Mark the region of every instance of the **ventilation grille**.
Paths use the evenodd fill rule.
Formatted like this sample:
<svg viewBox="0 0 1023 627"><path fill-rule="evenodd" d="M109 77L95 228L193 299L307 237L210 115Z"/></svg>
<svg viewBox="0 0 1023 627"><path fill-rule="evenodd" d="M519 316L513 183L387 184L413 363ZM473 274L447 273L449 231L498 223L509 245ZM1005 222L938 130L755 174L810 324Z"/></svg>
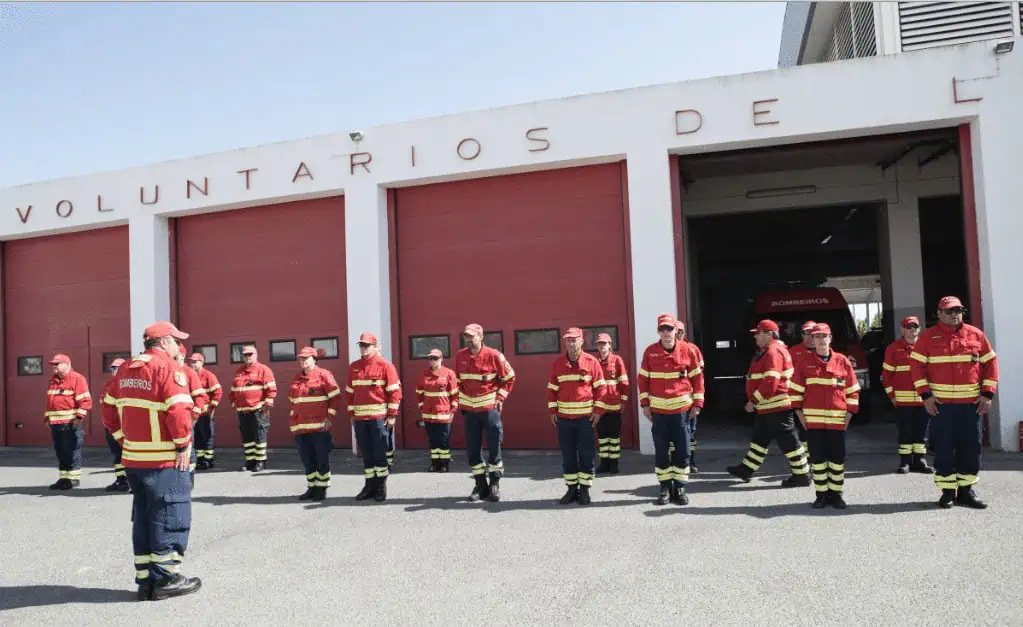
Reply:
<svg viewBox="0 0 1023 627"><path fill-rule="evenodd" d="M899 2L899 15L902 51L908 51L1014 36L1013 2Z"/></svg>
<svg viewBox="0 0 1023 627"><path fill-rule="evenodd" d="M861 57L876 56L877 52L876 34L874 20L874 10L871 2L844 2L839 8L832 26L832 31L821 60L825 62Z"/></svg>

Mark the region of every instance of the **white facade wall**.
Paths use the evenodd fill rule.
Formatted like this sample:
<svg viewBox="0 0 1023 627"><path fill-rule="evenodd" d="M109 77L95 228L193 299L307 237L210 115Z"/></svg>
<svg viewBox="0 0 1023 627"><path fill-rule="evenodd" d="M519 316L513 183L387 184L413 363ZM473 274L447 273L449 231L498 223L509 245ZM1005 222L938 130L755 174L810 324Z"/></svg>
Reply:
<svg viewBox="0 0 1023 627"><path fill-rule="evenodd" d="M1012 273L1021 218L1014 205L1021 192L1015 151L1022 142L1014 105L1023 99L1023 54L1019 51L996 59L987 43L574 97L364 129L362 141L354 142L346 132L88 176L0 189L0 240L106 226L127 220L131 230L132 338L140 336L144 324L167 313L169 285L165 218L345 193L350 343L362 330L373 330L383 339L385 355L391 353L385 188L614 160L627 159L637 352L654 339L655 315L675 308L675 254L667 159L670 153L692 153L886 133L971 123L974 130L986 329L996 338L1002 365L1001 425L993 435L995 445L1014 450L1016 423L1023 414L1023 332L1012 325L1023 298ZM956 102L952 92L952 77L958 77L958 99L982 97L982 101ZM642 451L650 452L649 429L643 423ZM697 114L676 115L677 110L699 110L703 122L696 131ZM366 168L354 165L372 156Z"/></svg>

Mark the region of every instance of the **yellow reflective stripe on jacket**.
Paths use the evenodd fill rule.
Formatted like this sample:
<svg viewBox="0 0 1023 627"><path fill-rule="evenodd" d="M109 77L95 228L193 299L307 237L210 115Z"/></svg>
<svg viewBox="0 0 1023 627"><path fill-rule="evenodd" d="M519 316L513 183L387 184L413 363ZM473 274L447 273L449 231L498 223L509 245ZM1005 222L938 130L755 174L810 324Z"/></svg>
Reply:
<svg viewBox="0 0 1023 627"><path fill-rule="evenodd" d="M673 398L666 398L649 395L650 407L655 409L670 410L678 410L680 411L693 402L691 394L685 394L681 396Z"/></svg>

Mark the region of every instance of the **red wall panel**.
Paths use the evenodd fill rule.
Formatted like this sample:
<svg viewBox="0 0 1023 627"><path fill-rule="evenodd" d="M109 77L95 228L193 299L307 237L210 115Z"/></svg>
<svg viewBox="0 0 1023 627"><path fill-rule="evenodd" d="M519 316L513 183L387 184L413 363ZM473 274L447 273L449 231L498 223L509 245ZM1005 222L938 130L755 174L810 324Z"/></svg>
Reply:
<svg viewBox="0 0 1023 627"><path fill-rule="evenodd" d="M238 365L230 362L230 343L255 342L261 362L273 369L279 390L268 441L271 447L294 446L294 440L288 429L287 389L300 369L296 360L272 362L268 343L272 340L296 340L296 350L309 343L311 338L338 337L339 358L319 360L319 365L333 372L342 386L348 363L344 214L344 197L334 197L179 218L174 226L176 295L175 302L181 329L191 334L188 345L217 344L218 364L209 366L226 390L218 416L217 443L224 446L241 446L236 416L227 403L226 393ZM350 445L351 433L347 419L340 418L334 422L334 438L338 445Z"/></svg>
<svg viewBox="0 0 1023 627"><path fill-rule="evenodd" d="M128 228L126 226L7 242L4 247L5 358L8 443L12 445L48 445L52 439L42 420L47 382L51 372L48 358L59 351L70 356L73 368L87 377L93 397L94 409L85 425L87 445L102 445L104 440L99 404L102 386L108 377L103 372L103 353L130 352L130 324ZM18 376L17 359L23 356L42 356L45 372L40 376Z"/></svg>
<svg viewBox="0 0 1023 627"><path fill-rule="evenodd" d="M452 356L459 347L459 334L467 322L478 322L487 331L502 331L505 354L517 373L517 383L504 409L505 445L510 448L556 448L557 442L546 407L546 386L555 354L519 355L515 345L515 331L556 327L561 333L569 326L617 326L620 351L635 378L632 355L622 181L624 164L616 163L430 185L398 190L394 195L397 247L398 300L403 383L407 396L413 395L416 379L428 362L410 359L410 336L449 334ZM425 434L414 426L418 410L413 399L403 404L402 429L405 447L426 448ZM634 446L634 421L627 415L622 445ZM464 447L461 417L456 415L452 446Z"/></svg>

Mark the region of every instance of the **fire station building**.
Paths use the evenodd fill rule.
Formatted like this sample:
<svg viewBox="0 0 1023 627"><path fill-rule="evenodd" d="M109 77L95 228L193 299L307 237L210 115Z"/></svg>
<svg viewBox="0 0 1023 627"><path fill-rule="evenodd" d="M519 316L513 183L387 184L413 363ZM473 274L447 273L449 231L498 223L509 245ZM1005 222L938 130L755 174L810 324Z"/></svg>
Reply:
<svg viewBox="0 0 1023 627"><path fill-rule="evenodd" d="M504 410L507 448L557 448L543 397L550 366L565 327L582 326L590 349L596 333L610 332L633 377L644 346L655 340L658 313L678 313L708 357L708 387L713 386L712 353L731 347L728 333L747 333L744 319L727 332L712 322L727 319L729 289L776 259L796 254L792 272L829 261L828 275L875 274L881 278L888 338L903 315L933 316L946 276L959 275L970 321L989 334L1000 357L1002 383L989 427L994 448L1018 450L1017 426L1023 415L1023 284L1020 280L1021 195L1019 102L1023 102L1023 53L976 43L588 95L356 130L100 174L0 189L0 321L0 445L46 445L50 439L42 417L51 354L67 353L98 394L111 359L141 350L143 327L167 318L192 335L189 348L205 354L208 368L228 385L244 344L253 343L282 384L298 373L297 349L310 344L326 351L320 364L343 377L361 331L374 332L401 374L408 399L433 347L453 357L466 322L484 326L487 344L504 350L518 377ZM425 436L415 426L415 402L405 401L397 430L399 448L426 448ZM635 406L628 409L622 445L652 452L649 429ZM285 401L275 407L269 445L291 446ZM222 408L218 445L239 446L232 412ZM85 423L87 445L103 444L99 409ZM349 428L339 420L334 435L339 445L350 444ZM813 236L814 249L797 247L807 231ZM848 219L850 206L871 220ZM452 446L463 446L458 422Z"/></svg>

